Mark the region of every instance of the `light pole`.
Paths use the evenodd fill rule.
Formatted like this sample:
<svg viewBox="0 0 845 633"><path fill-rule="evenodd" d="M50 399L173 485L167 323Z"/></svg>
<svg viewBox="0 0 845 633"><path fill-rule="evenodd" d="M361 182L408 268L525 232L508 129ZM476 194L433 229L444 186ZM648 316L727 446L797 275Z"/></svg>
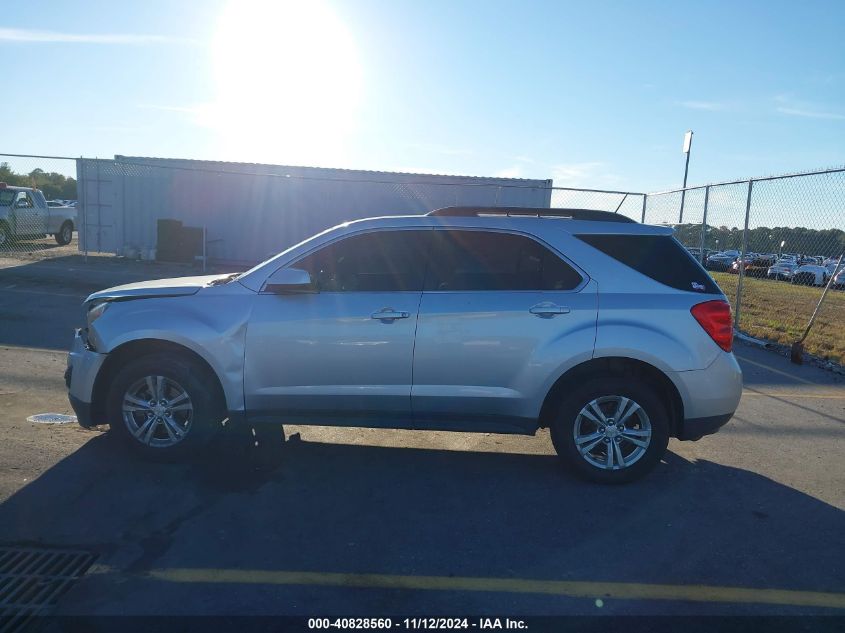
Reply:
<svg viewBox="0 0 845 633"><path fill-rule="evenodd" d="M782 255L783 249L785 245L786 242L787 241L783 240L780 245L779 260Z"/></svg>
<svg viewBox="0 0 845 633"><path fill-rule="evenodd" d="M685 198L687 184L688 170L692 143L693 131L689 130L685 134L684 138L683 151L686 154L684 175L679 216L679 224L682 224Z"/></svg>

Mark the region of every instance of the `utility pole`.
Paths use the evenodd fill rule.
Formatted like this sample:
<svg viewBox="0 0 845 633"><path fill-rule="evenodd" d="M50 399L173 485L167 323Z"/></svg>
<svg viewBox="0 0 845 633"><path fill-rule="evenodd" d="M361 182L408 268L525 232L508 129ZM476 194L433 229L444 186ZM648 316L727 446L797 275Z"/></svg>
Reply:
<svg viewBox="0 0 845 633"><path fill-rule="evenodd" d="M679 216L679 224L683 224L683 215L688 173L689 163L692 143L693 131L689 130L685 133L684 140L683 151L686 155L684 176L683 183L683 188L681 194L681 202Z"/></svg>

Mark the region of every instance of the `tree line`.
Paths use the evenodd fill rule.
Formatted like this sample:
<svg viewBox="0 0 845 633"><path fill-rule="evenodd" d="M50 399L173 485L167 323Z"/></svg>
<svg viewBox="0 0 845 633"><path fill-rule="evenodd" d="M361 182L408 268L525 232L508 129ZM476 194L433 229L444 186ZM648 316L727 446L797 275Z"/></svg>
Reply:
<svg viewBox="0 0 845 633"><path fill-rule="evenodd" d="M77 184L76 180L55 172L47 172L40 168L34 169L27 174L15 173L7 162L1 162L0 167L0 181L12 186L18 186L33 187L41 190L47 199L75 200L77 196Z"/></svg>
<svg viewBox="0 0 845 633"><path fill-rule="evenodd" d="M783 252L832 257L845 253L845 231L837 229L827 229L821 230L802 227L757 227L748 230L747 247L748 252L779 254ZM718 227L707 225L705 236L705 248L713 250L742 250L743 232L742 228L722 226ZM677 238L687 246L700 247L702 224L684 224L675 226Z"/></svg>

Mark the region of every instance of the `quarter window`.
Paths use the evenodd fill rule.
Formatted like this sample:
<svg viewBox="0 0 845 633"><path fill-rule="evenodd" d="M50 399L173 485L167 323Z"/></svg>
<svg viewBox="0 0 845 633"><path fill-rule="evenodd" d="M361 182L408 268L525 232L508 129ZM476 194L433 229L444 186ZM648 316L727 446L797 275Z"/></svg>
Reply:
<svg viewBox="0 0 845 633"><path fill-rule="evenodd" d="M317 290L325 292L365 292L418 291L422 290L425 267L425 235L431 231L405 230L401 231L379 231L348 237L325 247L291 265L291 267L307 270L311 275Z"/></svg>
<svg viewBox="0 0 845 633"><path fill-rule="evenodd" d="M457 230L436 230L433 235L429 266L425 286L426 290L452 291L511 290L571 290L578 286L582 279L579 273L553 252L536 241L521 235L487 231Z"/></svg>
<svg viewBox="0 0 845 633"><path fill-rule="evenodd" d="M674 237L657 235L597 234L575 235L586 243L625 265L658 282L679 290L718 294L722 292L706 271L686 250Z"/></svg>

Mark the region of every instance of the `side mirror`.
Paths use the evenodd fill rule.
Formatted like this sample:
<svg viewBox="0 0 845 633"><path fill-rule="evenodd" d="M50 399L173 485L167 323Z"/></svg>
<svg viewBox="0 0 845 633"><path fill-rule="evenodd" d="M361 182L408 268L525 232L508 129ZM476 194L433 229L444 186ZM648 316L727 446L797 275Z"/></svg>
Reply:
<svg viewBox="0 0 845 633"><path fill-rule="evenodd" d="M313 285L310 273L304 270L293 268L281 268L273 273L266 281L264 287L265 292L280 294L293 293L313 293L317 292Z"/></svg>

